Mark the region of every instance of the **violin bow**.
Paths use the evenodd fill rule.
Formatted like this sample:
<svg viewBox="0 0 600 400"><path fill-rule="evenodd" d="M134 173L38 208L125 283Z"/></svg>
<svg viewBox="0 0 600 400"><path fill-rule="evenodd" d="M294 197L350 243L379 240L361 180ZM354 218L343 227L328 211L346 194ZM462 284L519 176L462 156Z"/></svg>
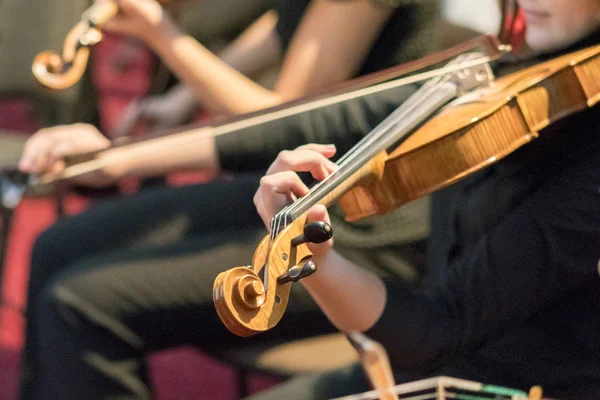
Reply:
<svg viewBox="0 0 600 400"><path fill-rule="evenodd" d="M335 96L328 97L305 103L294 103L285 107L273 107L270 112L260 112L247 115L242 119L233 118L222 123L206 127L208 136L217 136L232 133L241 129L262 124L312 110L394 88L427 80L445 74L487 63L497 58L494 56L466 62L449 67L440 68L398 79ZM125 143L97 152L67 157L67 167L58 174L32 177L31 184L49 184L61 180L71 179L85 174L101 170L111 164L97 155L104 153L121 151L126 147L134 147L155 141L158 147L162 140L165 144L165 136L159 136L148 140ZM193 145L198 139L195 135L184 143L179 143L175 146L169 146L169 148ZM147 149L150 154L156 152L158 148ZM193 130L171 133L181 135ZM200 131L203 127L194 129Z"/></svg>

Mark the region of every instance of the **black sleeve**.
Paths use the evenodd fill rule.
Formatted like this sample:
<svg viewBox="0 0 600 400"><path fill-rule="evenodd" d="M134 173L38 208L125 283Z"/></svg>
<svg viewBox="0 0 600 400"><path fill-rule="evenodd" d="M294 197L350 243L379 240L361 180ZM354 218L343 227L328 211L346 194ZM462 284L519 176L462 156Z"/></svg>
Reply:
<svg viewBox="0 0 600 400"><path fill-rule="evenodd" d="M265 169L271 164L280 151L293 149L301 145L309 143L335 144L338 150L336 156L341 156L385 118L416 90L413 85L390 89L343 102L304 112L230 133L216 136L216 147L222 171L243 171Z"/></svg>
<svg viewBox="0 0 600 400"><path fill-rule="evenodd" d="M412 291L392 281L386 281L387 303L381 319L366 333L386 347L396 368L435 368L481 347L487 338L526 320L585 285L600 285L597 268L600 252L600 151L593 150L582 156L579 162L549 179L477 242L476 246L452 264L442 282L426 291Z"/></svg>
<svg viewBox="0 0 600 400"><path fill-rule="evenodd" d="M286 52L305 11L309 3L309 0L279 0L277 8L278 16L278 20L276 26L276 31L279 37L283 53Z"/></svg>

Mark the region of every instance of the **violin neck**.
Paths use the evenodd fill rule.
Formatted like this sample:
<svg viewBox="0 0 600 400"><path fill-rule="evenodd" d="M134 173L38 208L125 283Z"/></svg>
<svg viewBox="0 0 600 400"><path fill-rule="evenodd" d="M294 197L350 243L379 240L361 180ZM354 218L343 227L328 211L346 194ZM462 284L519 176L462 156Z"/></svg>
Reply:
<svg viewBox="0 0 600 400"><path fill-rule="evenodd" d="M455 72L430 80L425 84L407 100L400 105L395 111L377 126L338 161L339 169L314 186L309 193L286 208L276 217L285 222L279 225L284 226L303 215L313 206L317 204L331 205L344 193L361 181L373 175L373 170L370 165L370 161L383 151L396 146L409 137L412 132L442 107L460 94L471 91L483 85L487 85L493 78L490 68L486 63L468 68L469 72L461 71ZM470 61L481 55L470 54L459 57L448 65L453 65Z"/></svg>
<svg viewBox="0 0 600 400"><path fill-rule="evenodd" d="M382 122L368 135L342 158L338 161L339 169L315 187L294 211L291 216L294 219L305 213L312 206L319 203L329 205L336 201L340 196L363 179L367 178L372 173L369 163L376 155L407 138L414 129L457 95L458 89L456 85L450 82L443 82L431 88L424 88L413 95L418 97L414 102L412 96Z"/></svg>

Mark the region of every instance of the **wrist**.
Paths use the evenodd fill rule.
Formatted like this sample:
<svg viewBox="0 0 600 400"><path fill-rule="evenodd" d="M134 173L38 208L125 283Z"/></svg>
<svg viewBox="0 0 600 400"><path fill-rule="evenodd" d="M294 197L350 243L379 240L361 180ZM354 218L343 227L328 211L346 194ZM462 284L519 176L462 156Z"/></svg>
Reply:
<svg viewBox="0 0 600 400"><path fill-rule="evenodd" d="M103 173L108 176L115 181L120 179L126 176L129 170L128 159L124 154L117 150L105 152L98 154L97 159L104 165L102 168Z"/></svg>
<svg viewBox="0 0 600 400"><path fill-rule="evenodd" d="M168 15L165 14L161 21L155 28L152 33L148 35L146 41L149 47L156 53L162 57L172 46L173 41L180 37L184 36L184 34L177 26Z"/></svg>
<svg viewBox="0 0 600 400"><path fill-rule="evenodd" d="M331 248L324 252L318 253L314 253L311 259L316 265L317 269L315 273L305 278L300 281L308 287L312 285L318 284L320 282L328 280L329 271L330 271L336 267L331 268L332 265L339 264L341 257L337 252Z"/></svg>

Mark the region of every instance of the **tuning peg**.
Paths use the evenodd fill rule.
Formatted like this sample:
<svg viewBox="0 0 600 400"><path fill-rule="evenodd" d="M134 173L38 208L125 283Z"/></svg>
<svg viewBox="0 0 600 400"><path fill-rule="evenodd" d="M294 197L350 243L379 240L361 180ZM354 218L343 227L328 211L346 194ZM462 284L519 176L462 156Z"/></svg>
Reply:
<svg viewBox="0 0 600 400"><path fill-rule="evenodd" d="M303 232L303 234L296 237L292 239L291 243L294 247L304 243L322 243L332 238L333 233L331 225L325 222L321 221L317 221L305 225Z"/></svg>
<svg viewBox="0 0 600 400"><path fill-rule="evenodd" d="M317 268L316 264L312 261L307 261L302 267L298 266L295 266L291 268L285 273L277 278L277 282L280 284L284 284L290 282L296 282L299 280L311 275L316 272Z"/></svg>

